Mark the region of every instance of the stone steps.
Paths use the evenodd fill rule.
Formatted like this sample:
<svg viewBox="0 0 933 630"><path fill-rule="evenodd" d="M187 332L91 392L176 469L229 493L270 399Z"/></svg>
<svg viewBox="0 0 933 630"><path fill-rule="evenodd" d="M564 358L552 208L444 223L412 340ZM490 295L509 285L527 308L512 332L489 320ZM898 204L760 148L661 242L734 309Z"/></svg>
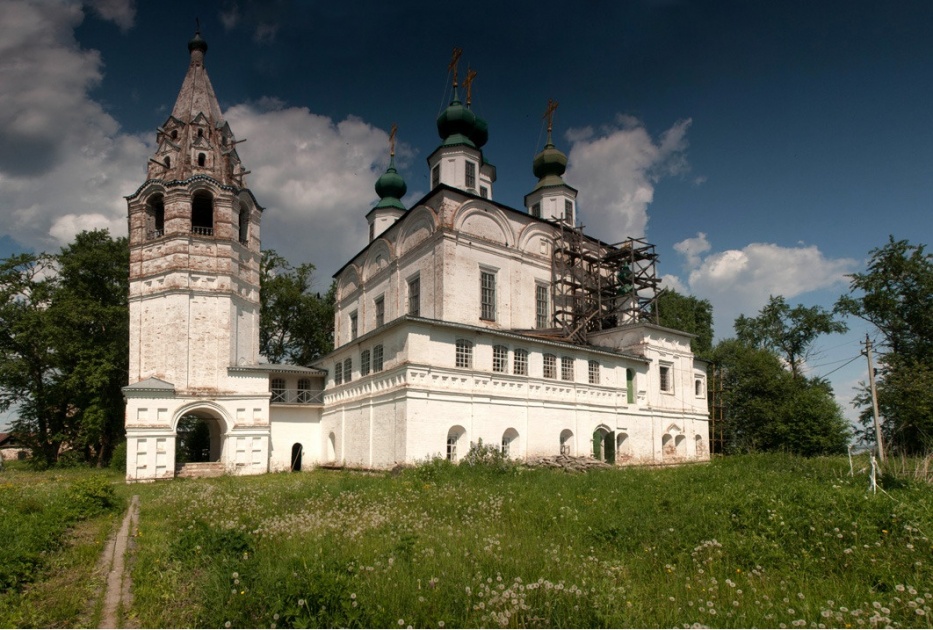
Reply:
<svg viewBox="0 0 933 630"><path fill-rule="evenodd" d="M221 462L190 462L176 467L176 477L181 478L195 478L216 477L223 476L225 472L224 464Z"/></svg>

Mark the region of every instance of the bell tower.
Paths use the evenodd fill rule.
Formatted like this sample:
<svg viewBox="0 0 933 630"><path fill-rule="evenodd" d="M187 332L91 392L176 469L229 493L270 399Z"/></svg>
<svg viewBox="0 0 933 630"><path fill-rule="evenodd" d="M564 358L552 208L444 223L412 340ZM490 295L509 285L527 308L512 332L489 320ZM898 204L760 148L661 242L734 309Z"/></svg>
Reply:
<svg viewBox="0 0 933 630"><path fill-rule="evenodd" d="M207 44L198 31L188 44L190 62L171 115L156 131L157 148L147 165L147 180L127 199L130 254L130 333L129 386L124 390L127 398L128 480L174 476L176 430L182 417L210 417L212 425L211 461L232 463L235 453L226 451L226 437L247 425L252 426L250 437L258 436L265 456L256 455L251 441L248 455L241 457L250 466L268 467L268 377L264 374L249 375L248 368L257 366L259 357L259 329L260 223L262 210L246 184L246 171L236 150L238 141L223 117L204 65ZM153 452L151 438L164 437ZM159 467L156 454L163 453L166 463Z"/></svg>

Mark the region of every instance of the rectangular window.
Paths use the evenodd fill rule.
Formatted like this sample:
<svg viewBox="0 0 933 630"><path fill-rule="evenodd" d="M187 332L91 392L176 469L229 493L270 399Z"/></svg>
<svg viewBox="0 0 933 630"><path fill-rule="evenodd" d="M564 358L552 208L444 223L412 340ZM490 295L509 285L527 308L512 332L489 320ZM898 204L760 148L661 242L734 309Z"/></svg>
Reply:
<svg viewBox="0 0 933 630"><path fill-rule="evenodd" d="M351 382L352 378L352 359L348 357L344 362L344 381L347 383Z"/></svg>
<svg viewBox="0 0 933 630"><path fill-rule="evenodd" d="M358 315L356 310L350 314L350 332L351 340L357 339L358 334Z"/></svg>
<svg viewBox="0 0 933 630"><path fill-rule="evenodd" d="M375 307L375 324L377 328L383 326L385 322L385 303L384 296L381 296L376 299L374 303Z"/></svg>
<svg viewBox="0 0 933 630"><path fill-rule="evenodd" d="M540 203L534 203L531 209L531 213L533 217L540 218L541 216L541 208Z"/></svg>
<svg viewBox="0 0 933 630"><path fill-rule="evenodd" d="M375 232L375 223L370 223L369 228L369 240L370 242L374 240Z"/></svg>
<svg viewBox="0 0 933 630"><path fill-rule="evenodd" d="M635 372L631 369L626 369L626 379L627 401L628 404L635 404Z"/></svg>
<svg viewBox="0 0 933 630"><path fill-rule="evenodd" d="M271 402L274 403L286 402L286 384L284 379L276 378L271 380Z"/></svg>
<svg viewBox="0 0 933 630"><path fill-rule="evenodd" d="M459 339L456 342L455 366L458 368L472 368L472 351L473 345L469 340Z"/></svg>
<svg viewBox="0 0 933 630"><path fill-rule="evenodd" d="M695 394L696 398L706 398L706 389L704 379L700 378L695 378Z"/></svg>
<svg viewBox="0 0 933 630"><path fill-rule="evenodd" d="M484 320L495 321L496 317L496 277L495 273L486 271L481 271L481 313L480 318Z"/></svg>
<svg viewBox="0 0 933 630"><path fill-rule="evenodd" d="M370 370L370 350L364 350L361 354L361 361L360 372L361 376L365 376L369 374Z"/></svg>
<svg viewBox="0 0 933 630"><path fill-rule="evenodd" d="M488 188L484 186L480 186L480 197L488 199L489 195Z"/></svg>
<svg viewBox="0 0 933 630"><path fill-rule="evenodd" d="M660 373L660 389L662 392L673 393L672 369L670 365L661 365L659 369Z"/></svg>
<svg viewBox="0 0 933 630"><path fill-rule="evenodd" d="M341 385L343 380L342 363L338 361L335 365L334 377L334 381L335 385Z"/></svg>
<svg viewBox="0 0 933 630"><path fill-rule="evenodd" d="M497 345L493 348L493 372L507 373L508 369L508 350L507 346Z"/></svg>
<svg viewBox="0 0 933 630"><path fill-rule="evenodd" d="M569 200L565 200L564 219L566 222L571 223L573 219L573 203Z"/></svg>
<svg viewBox="0 0 933 630"><path fill-rule="evenodd" d="M574 381L574 359L571 357L561 357L561 380Z"/></svg>
<svg viewBox="0 0 933 630"><path fill-rule="evenodd" d="M599 362L591 359L588 363L588 380L590 384L600 384L600 366Z"/></svg>
<svg viewBox="0 0 933 630"><path fill-rule="evenodd" d="M547 328L549 324L549 290L547 286L538 284L535 289L536 307L536 328L541 329Z"/></svg>
<svg viewBox="0 0 933 630"><path fill-rule="evenodd" d="M408 280L408 315L417 317L420 316L420 274L419 274Z"/></svg>
<svg viewBox="0 0 933 630"><path fill-rule="evenodd" d="M476 166L474 162L467 161L465 164L465 184L467 189L475 189L476 183Z"/></svg>
<svg viewBox="0 0 933 630"><path fill-rule="evenodd" d="M374 346L372 353L372 368L373 372L381 372L383 369L383 347L381 344Z"/></svg>
<svg viewBox="0 0 933 630"><path fill-rule="evenodd" d="M432 167L432 189L438 186L440 182L440 166L439 164Z"/></svg>
<svg viewBox="0 0 933 630"><path fill-rule="evenodd" d="M516 375L527 375L528 359L528 354L526 349L517 349L514 351L513 372Z"/></svg>
<svg viewBox="0 0 933 630"><path fill-rule="evenodd" d="M543 377L549 379L557 379L556 366L556 356L551 354L545 354L543 357Z"/></svg>

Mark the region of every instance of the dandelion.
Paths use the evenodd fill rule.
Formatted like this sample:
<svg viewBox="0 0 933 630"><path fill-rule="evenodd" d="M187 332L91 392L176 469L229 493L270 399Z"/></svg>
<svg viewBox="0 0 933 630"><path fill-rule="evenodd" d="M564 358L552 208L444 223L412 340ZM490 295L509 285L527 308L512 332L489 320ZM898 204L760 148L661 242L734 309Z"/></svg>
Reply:
<svg viewBox="0 0 933 630"><path fill-rule="evenodd" d="M917 608L916 607L915 612L918 616L922 616L926 614L925 610L921 608Z"/></svg>
<svg viewBox="0 0 933 630"><path fill-rule="evenodd" d="M306 603L304 599L299 599L298 602L297 601L299 607L303 607L305 604Z"/></svg>
<svg viewBox="0 0 933 630"><path fill-rule="evenodd" d="M896 590L899 592L904 592L905 590L905 588L903 584L899 584L895 586L895 590Z"/></svg>
<svg viewBox="0 0 933 630"><path fill-rule="evenodd" d="M230 621L226 621L225 624L225 628L229 628L231 627L231 623Z"/></svg>
<svg viewBox="0 0 933 630"><path fill-rule="evenodd" d="M441 628L445 627L445 622L442 620L441 619L438 623L438 626Z"/></svg>
<svg viewBox="0 0 933 630"><path fill-rule="evenodd" d="M398 620L398 624L399 626L403 626L404 624L404 619L400 618Z"/></svg>

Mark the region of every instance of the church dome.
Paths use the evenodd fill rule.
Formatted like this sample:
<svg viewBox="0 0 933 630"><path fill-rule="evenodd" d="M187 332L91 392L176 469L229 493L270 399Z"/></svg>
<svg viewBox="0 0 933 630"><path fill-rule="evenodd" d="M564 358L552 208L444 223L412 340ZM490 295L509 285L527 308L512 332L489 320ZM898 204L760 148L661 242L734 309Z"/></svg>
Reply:
<svg viewBox="0 0 933 630"><path fill-rule="evenodd" d="M440 115L436 120L438 133L444 145L465 144L476 147L473 137L477 135L477 118L470 109L463 105L460 101L455 88L453 99L450 104ZM484 130L479 137L488 139L488 132L485 128L485 121L483 121Z"/></svg>
<svg viewBox="0 0 933 630"><path fill-rule="evenodd" d="M550 139L543 150L535 156L533 163L533 169L534 175L540 179L543 179L549 175L559 177L565 172L567 164L567 157L563 152L556 148Z"/></svg>
<svg viewBox="0 0 933 630"><path fill-rule="evenodd" d="M476 115L473 134L469 136L477 148L481 148L488 142L488 124L485 119L484 119Z"/></svg>
<svg viewBox="0 0 933 630"><path fill-rule="evenodd" d="M207 53L208 46L205 40L201 36L199 31L197 31L192 39L188 43L188 48L189 52L195 52L193 51L198 50L203 53Z"/></svg>
<svg viewBox="0 0 933 630"><path fill-rule="evenodd" d="M401 175L399 175L396 169L393 156L390 160L390 164L385 173L378 178L375 184L375 190L380 199L376 207L396 207L405 209L400 200L407 193L407 186Z"/></svg>

